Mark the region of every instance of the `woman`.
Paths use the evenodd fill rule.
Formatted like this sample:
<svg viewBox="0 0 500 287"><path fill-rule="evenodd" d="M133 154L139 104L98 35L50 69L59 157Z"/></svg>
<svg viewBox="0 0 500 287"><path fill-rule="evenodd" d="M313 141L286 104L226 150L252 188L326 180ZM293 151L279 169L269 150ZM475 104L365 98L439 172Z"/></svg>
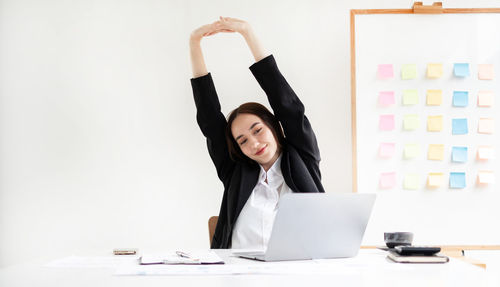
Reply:
<svg viewBox="0 0 500 287"><path fill-rule="evenodd" d="M319 167L320 155L316 139L310 124L304 113L304 106L281 74L272 55L266 54L248 22L236 19L220 17L219 21L201 27L192 32L190 39L190 46L193 77L191 81L197 112L197 121L203 134L207 139L208 150L217 170L218 176L224 185L224 193L218 221L211 248L256 249L266 250L280 196L289 192L324 192ZM258 103L245 103L230 113L227 122L222 112L211 76L205 65L201 47L201 39L221 32L241 34L246 41L256 61L250 69L267 96L275 115Z"/></svg>

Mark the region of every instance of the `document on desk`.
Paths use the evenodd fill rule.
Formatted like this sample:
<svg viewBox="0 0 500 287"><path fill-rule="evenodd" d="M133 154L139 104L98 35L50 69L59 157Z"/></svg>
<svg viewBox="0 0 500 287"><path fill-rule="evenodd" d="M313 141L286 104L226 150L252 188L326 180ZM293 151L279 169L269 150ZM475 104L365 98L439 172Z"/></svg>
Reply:
<svg viewBox="0 0 500 287"><path fill-rule="evenodd" d="M182 264L189 265L212 264L224 264L224 262L216 253L212 251L198 252L182 252L179 251L175 252L171 252L163 254L143 254L139 260L140 265L165 264Z"/></svg>

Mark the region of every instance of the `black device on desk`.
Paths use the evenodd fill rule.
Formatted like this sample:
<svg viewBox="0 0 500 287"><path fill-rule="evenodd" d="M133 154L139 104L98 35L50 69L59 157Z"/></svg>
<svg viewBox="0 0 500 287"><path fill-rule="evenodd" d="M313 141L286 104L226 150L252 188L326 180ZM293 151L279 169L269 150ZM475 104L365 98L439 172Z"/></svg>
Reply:
<svg viewBox="0 0 500 287"><path fill-rule="evenodd" d="M409 255L431 256L441 251L441 247L420 246L394 246L394 251L400 255L408 256Z"/></svg>

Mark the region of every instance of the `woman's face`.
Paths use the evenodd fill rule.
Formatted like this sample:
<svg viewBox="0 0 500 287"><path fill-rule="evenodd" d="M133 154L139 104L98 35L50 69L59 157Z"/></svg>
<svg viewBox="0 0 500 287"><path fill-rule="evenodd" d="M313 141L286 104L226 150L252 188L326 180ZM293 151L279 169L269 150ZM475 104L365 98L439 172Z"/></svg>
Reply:
<svg viewBox="0 0 500 287"><path fill-rule="evenodd" d="M233 136L244 155L262 165L265 170L269 169L279 156L278 146L275 138L270 128L257 116L253 114L239 114L234 120L231 127L231 131Z"/></svg>

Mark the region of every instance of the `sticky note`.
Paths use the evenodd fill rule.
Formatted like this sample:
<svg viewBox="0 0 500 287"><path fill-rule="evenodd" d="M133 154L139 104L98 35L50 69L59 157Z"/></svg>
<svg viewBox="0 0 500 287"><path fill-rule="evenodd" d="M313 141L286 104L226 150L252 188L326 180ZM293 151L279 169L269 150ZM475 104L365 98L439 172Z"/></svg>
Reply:
<svg viewBox="0 0 500 287"><path fill-rule="evenodd" d="M427 90L427 96L426 103L427 105L438 106L442 104L442 90Z"/></svg>
<svg viewBox="0 0 500 287"><path fill-rule="evenodd" d="M452 149L452 162L458 162L463 163L467 162L467 154L468 148L466 147L453 146Z"/></svg>
<svg viewBox="0 0 500 287"><path fill-rule="evenodd" d="M389 172L385 173L381 173L380 176L379 184L380 188L387 189L393 188L396 184L396 173L394 172Z"/></svg>
<svg viewBox="0 0 500 287"><path fill-rule="evenodd" d="M454 188L459 189L464 188L466 187L466 183L465 172L451 172L450 174L449 185L450 183L450 188Z"/></svg>
<svg viewBox="0 0 500 287"><path fill-rule="evenodd" d="M453 94L453 98L452 103L453 101L453 106L458 107L466 107L468 104L468 91L454 91Z"/></svg>
<svg viewBox="0 0 500 287"><path fill-rule="evenodd" d="M430 78L439 78L443 76L443 65L440 63L431 63L427 65L427 77Z"/></svg>
<svg viewBox="0 0 500 287"><path fill-rule="evenodd" d="M483 80L493 80L494 78L494 71L493 64L479 64L478 67L478 79Z"/></svg>
<svg viewBox="0 0 500 287"><path fill-rule="evenodd" d="M442 173L430 173L428 174L427 185L428 187L435 188L443 186L445 181L444 180L444 174Z"/></svg>
<svg viewBox="0 0 500 287"><path fill-rule="evenodd" d="M378 70L377 72L378 78L383 79L388 79L393 77L393 65L391 64L379 64L378 66Z"/></svg>
<svg viewBox="0 0 500 287"><path fill-rule="evenodd" d="M492 91L479 91L478 94L478 99L477 103L479 107L489 107L493 106L494 100L494 96Z"/></svg>
<svg viewBox="0 0 500 287"><path fill-rule="evenodd" d="M409 159L418 157L420 153L420 148L419 144L405 144L404 147L403 151L403 155L405 159Z"/></svg>
<svg viewBox="0 0 500 287"><path fill-rule="evenodd" d="M452 134L455 135L459 135L466 134L468 133L468 129L467 120L468 119L462 118L458 119L452 119Z"/></svg>
<svg viewBox="0 0 500 287"><path fill-rule="evenodd" d="M494 175L493 171L479 171L478 173L478 177L477 179L479 184L492 184L496 181L494 179Z"/></svg>
<svg viewBox="0 0 500 287"><path fill-rule="evenodd" d="M390 114L392 115L380 115L379 122L379 129L382 130L388 131L389 130L394 130L395 125L394 116L394 115Z"/></svg>
<svg viewBox="0 0 500 287"><path fill-rule="evenodd" d="M443 116L439 115L441 116L428 116L427 121L427 130L430 132L439 132L442 130L443 126Z"/></svg>
<svg viewBox="0 0 500 287"><path fill-rule="evenodd" d="M403 90L403 98L402 96L403 101L403 105L413 105L418 104L418 91L415 89L412 89L408 90Z"/></svg>
<svg viewBox="0 0 500 287"><path fill-rule="evenodd" d="M454 66L454 76L457 77L467 77L470 75L469 64L467 63L455 63Z"/></svg>
<svg viewBox="0 0 500 287"><path fill-rule="evenodd" d="M482 160L488 160L493 159L494 155L494 149L490 146L479 146L477 152L477 159Z"/></svg>
<svg viewBox="0 0 500 287"><path fill-rule="evenodd" d="M442 144L430 144L428 150L428 159L431 160L443 160L444 158L444 145Z"/></svg>
<svg viewBox="0 0 500 287"><path fill-rule="evenodd" d="M383 91L379 92L379 97L378 99L379 105L384 106L389 106L395 104L395 98L394 91Z"/></svg>
<svg viewBox="0 0 500 287"><path fill-rule="evenodd" d="M414 79L417 77L417 73L416 64L403 64L402 67L401 73L401 77L403 80Z"/></svg>
<svg viewBox="0 0 500 287"><path fill-rule="evenodd" d="M494 132L494 120L491 118L481 118L479 119L478 128L478 133L487 134L493 134Z"/></svg>
<svg viewBox="0 0 500 287"><path fill-rule="evenodd" d="M395 151L395 143L380 143L379 150L379 156L385 158L392 157Z"/></svg>
<svg viewBox="0 0 500 287"><path fill-rule="evenodd" d="M415 190L419 188L419 175L417 174L406 174L404 178L404 189Z"/></svg>
<svg viewBox="0 0 500 287"><path fill-rule="evenodd" d="M419 126L420 121L419 120L419 116L416 114L408 114L410 115L405 115L403 121L403 129L406 130L416 130Z"/></svg>

